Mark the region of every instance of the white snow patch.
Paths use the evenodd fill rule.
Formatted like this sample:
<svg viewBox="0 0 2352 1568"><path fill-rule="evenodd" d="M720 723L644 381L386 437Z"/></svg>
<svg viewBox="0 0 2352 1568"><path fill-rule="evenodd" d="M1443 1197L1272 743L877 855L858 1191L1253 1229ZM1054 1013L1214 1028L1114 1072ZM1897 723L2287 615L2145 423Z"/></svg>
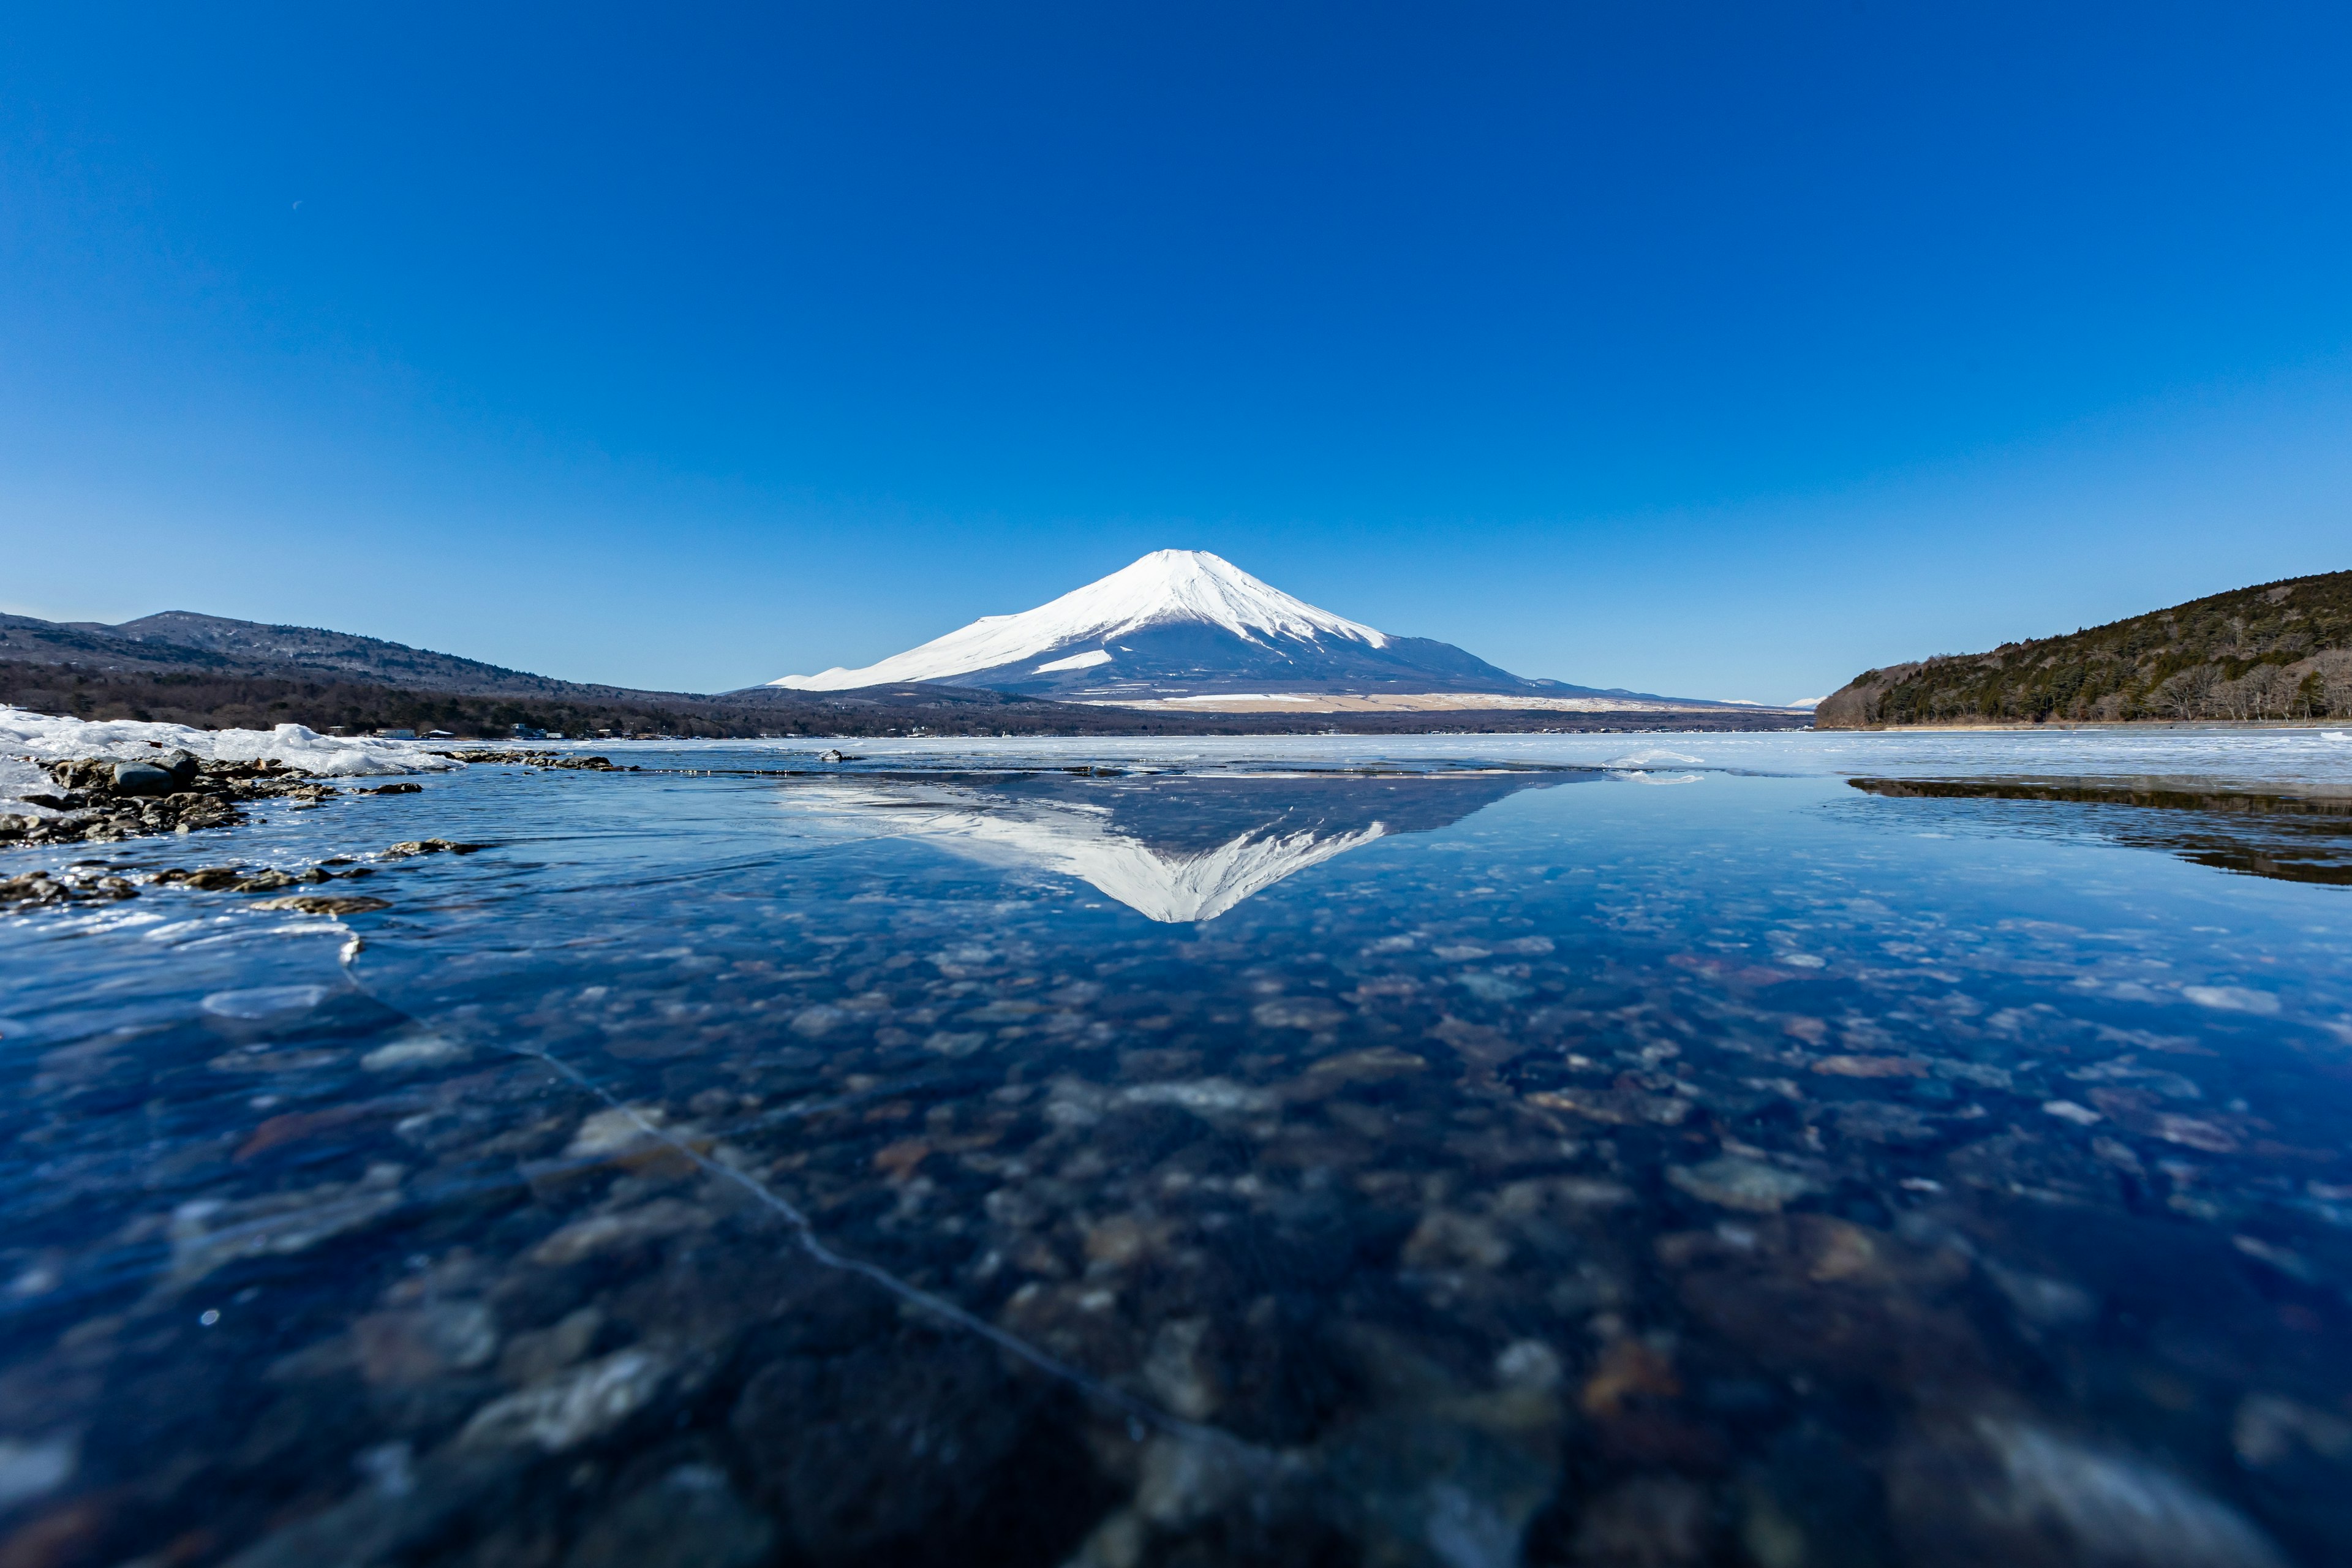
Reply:
<svg viewBox="0 0 2352 1568"><path fill-rule="evenodd" d="M58 787L54 781L29 759L0 756L0 802L5 802L13 813L53 816L60 815L52 808L29 805L23 803L22 797L28 795L54 794Z"/></svg>
<svg viewBox="0 0 2352 1568"><path fill-rule="evenodd" d="M1384 648L1391 640L1386 633L1331 614L1282 592L1208 552L1163 550L1036 608L1015 615L989 616L907 652L859 669L836 668L814 676L788 675L770 684L799 689L847 689L897 681L935 681L1016 663L1081 643L1098 644L1152 626L1181 623L1208 624L1255 643L1269 637L1312 640L1331 637Z"/></svg>
<svg viewBox="0 0 2352 1568"><path fill-rule="evenodd" d="M1113 656L1107 650L1097 648L1040 665L1036 668L1036 673L1043 673L1090 668L1110 662Z"/></svg>
<svg viewBox="0 0 2352 1568"><path fill-rule="evenodd" d="M237 729L209 731L177 724L128 721L97 721L44 715L11 707L0 707L0 752L20 759L94 757L116 761L145 760L174 747L204 759L226 762L273 761L313 776L349 777L450 770L465 764L434 754L419 742L323 736L299 724L280 724L269 732ZM55 787L44 774L35 784L20 766L0 771L0 794L23 789L37 793Z"/></svg>
<svg viewBox="0 0 2352 1568"><path fill-rule="evenodd" d="M1160 700L1169 704L1214 704L1222 702L1274 702L1312 705L1323 700L1322 697L1313 694L1286 693L1224 693L1173 697ZM1115 706L1119 704L1103 703L1096 705Z"/></svg>

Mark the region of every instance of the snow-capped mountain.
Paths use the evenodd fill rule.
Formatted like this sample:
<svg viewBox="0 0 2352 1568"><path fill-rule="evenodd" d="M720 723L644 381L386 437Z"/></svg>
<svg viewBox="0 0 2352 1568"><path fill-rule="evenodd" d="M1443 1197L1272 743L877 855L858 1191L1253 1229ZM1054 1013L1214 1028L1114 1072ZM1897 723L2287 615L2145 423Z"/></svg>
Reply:
<svg viewBox="0 0 2352 1568"><path fill-rule="evenodd" d="M936 682L1084 700L1145 700L1202 694L1283 692L1485 693L1564 697L1604 695L1552 681L1523 679L1442 641L1394 636L1308 605L1205 551L1162 550L1034 610L989 617L872 666L782 677L773 686L818 690L849 689L900 682Z"/></svg>

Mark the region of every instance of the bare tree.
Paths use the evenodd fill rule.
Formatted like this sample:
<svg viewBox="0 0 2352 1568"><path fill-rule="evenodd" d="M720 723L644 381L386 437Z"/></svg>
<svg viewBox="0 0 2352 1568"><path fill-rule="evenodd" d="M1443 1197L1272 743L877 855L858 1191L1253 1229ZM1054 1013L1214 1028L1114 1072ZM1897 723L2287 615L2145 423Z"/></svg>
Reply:
<svg viewBox="0 0 2352 1568"><path fill-rule="evenodd" d="M2152 695L2154 706L2176 719L2187 721L2206 717L2218 679L2213 667L2206 663L2179 671L2163 682Z"/></svg>
<svg viewBox="0 0 2352 1568"><path fill-rule="evenodd" d="M2287 718L2294 702L2296 682L2284 667L2274 665L2264 665L2248 672L2242 681L2245 693L2246 717L2253 719Z"/></svg>
<svg viewBox="0 0 2352 1568"><path fill-rule="evenodd" d="M2334 649L2319 655L2315 662L2323 684L2326 706L2323 717L2352 717L2352 650Z"/></svg>

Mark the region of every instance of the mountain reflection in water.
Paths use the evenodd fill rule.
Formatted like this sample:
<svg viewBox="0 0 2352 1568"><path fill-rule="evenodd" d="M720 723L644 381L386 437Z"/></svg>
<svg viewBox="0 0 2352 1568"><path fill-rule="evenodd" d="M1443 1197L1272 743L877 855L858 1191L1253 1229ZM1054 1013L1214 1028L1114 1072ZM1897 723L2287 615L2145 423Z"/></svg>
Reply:
<svg viewBox="0 0 2352 1568"><path fill-rule="evenodd" d="M640 773L471 767L394 796L345 793L226 832L12 852L23 874L99 857L137 896L0 917L0 1568L2329 1568L2352 1559L2352 940L2335 889L2206 871L2119 841L2118 823L2210 832L2334 822L2326 813L1971 795L1884 779L1849 789L1849 771L1984 779L2208 772L2208 795L2352 790L2352 762L2316 739L1998 735L1690 741L1697 757L1578 737L1081 748L959 743L819 764L803 745L632 747ZM367 906L331 915L189 869L369 872Z"/></svg>
<svg viewBox="0 0 2352 1568"><path fill-rule="evenodd" d="M2063 822L2129 847L2168 851L2189 862L2231 872L2288 881L2352 886L2352 798L2218 789L2164 780L1907 779L1863 777L1848 780L1853 787L1881 797L1946 800L2034 802L2095 808L2071 815Z"/></svg>
<svg viewBox="0 0 2352 1568"><path fill-rule="evenodd" d="M1595 771L1359 775L1329 774L1097 775L1067 773L894 778L867 775L837 784L793 786L782 795L787 808L877 819L894 834L932 838L958 855L995 866L1025 866L1078 878L1155 921L1207 922L1297 872L1392 835L1441 829L1520 791L1604 777Z"/></svg>

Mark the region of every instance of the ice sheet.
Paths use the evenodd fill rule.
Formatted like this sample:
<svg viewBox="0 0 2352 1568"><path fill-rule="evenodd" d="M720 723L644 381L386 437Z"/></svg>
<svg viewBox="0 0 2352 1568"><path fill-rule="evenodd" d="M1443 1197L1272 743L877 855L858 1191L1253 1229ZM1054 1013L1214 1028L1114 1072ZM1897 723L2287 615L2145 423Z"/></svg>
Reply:
<svg viewBox="0 0 2352 1568"><path fill-rule="evenodd" d="M96 757L119 761L145 759L160 750L178 748L204 759L226 762L274 761L316 777L356 777L449 770L465 764L434 753L420 742L323 736L299 724L282 724L268 731L236 729L212 731L169 723L129 721L92 721L46 715L11 707L0 707L0 753L8 759L0 772L0 790L9 798L54 787L49 780L24 759Z"/></svg>

